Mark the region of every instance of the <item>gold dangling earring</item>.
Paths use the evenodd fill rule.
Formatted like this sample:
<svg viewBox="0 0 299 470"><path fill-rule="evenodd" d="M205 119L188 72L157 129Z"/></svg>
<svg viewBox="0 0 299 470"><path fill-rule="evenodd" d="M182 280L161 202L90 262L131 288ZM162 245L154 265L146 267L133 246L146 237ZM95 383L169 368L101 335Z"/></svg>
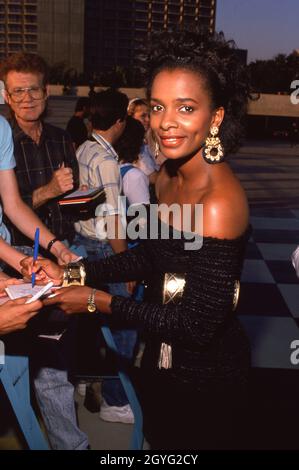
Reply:
<svg viewBox="0 0 299 470"><path fill-rule="evenodd" d="M210 164L213 164L222 162L224 158L224 150L220 139L217 135L220 129L216 126L212 126L210 130L210 134L206 139L205 144L203 150L203 157L206 162Z"/></svg>

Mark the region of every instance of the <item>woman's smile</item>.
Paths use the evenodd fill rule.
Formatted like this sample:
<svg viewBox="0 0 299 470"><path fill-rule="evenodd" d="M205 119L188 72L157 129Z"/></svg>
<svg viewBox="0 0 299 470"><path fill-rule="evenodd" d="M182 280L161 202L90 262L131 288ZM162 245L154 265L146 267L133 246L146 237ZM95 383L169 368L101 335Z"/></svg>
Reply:
<svg viewBox="0 0 299 470"><path fill-rule="evenodd" d="M168 136L159 136L160 141L163 147L174 148L179 147L183 142L185 138L184 136L175 136L172 135Z"/></svg>

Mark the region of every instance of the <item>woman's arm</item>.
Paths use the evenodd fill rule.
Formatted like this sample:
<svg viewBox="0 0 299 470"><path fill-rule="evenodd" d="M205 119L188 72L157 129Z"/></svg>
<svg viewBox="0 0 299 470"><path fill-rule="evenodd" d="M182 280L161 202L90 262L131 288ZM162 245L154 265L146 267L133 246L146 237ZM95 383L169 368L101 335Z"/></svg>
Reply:
<svg viewBox="0 0 299 470"><path fill-rule="evenodd" d="M20 272L21 271L21 267L20 262L26 256L22 253L17 251L17 250L7 243L0 237L0 259L12 267L16 270Z"/></svg>
<svg viewBox="0 0 299 470"><path fill-rule="evenodd" d="M138 280L142 280L148 277L152 272L152 261L150 253L142 243L134 248L112 256L106 259L95 262L82 261L86 271L86 285L96 288L103 285L103 283L118 282L126 282ZM63 280L64 266L59 266L48 259L39 257L35 262L32 257L23 258L21 271L24 277L30 277L32 272L36 272L36 280L42 283L53 281L55 286L60 286Z"/></svg>
<svg viewBox="0 0 299 470"><path fill-rule="evenodd" d="M97 308L101 313L110 314L113 322L135 327L140 326L148 333L167 342L173 340L196 347L203 347L209 344L232 314L236 281L240 280L241 264L244 247L244 243L235 243L228 240L211 240L195 253L191 260L186 277L186 284L181 302L177 304L169 303L165 305L155 303L139 302L118 296L113 296L101 291L95 291L95 301ZM92 291L89 286L61 289L55 297L45 301L46 306L57 303L62 310L69 314L80 312L87 312L87 300Z"/></svg>
<svg viewBox="0 0 299 470"><path fill-rule="evenodd" d="M140 242L140 244L136 247L121 253L112 256L104 260L93 262L83 261L86 271L86 283L87 285L96 287L104 283L119 282L123 282L143 280L151 274L153 270L152 261L150 253L146 247L146 243Z"/></svg>

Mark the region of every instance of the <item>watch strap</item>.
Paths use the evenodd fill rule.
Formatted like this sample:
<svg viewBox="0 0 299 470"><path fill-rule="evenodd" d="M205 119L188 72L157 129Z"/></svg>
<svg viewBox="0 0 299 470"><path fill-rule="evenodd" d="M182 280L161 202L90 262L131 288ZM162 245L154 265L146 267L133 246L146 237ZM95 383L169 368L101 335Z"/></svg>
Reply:
<svg viewBox="0 0 299 470"><path fill-rule="evenodd" d="M95 299L95 295L96 289L92 289L90 294L88 298L87 304L87 308L90 313L92 313L96 312L97 308L96 309Z"/></svg>

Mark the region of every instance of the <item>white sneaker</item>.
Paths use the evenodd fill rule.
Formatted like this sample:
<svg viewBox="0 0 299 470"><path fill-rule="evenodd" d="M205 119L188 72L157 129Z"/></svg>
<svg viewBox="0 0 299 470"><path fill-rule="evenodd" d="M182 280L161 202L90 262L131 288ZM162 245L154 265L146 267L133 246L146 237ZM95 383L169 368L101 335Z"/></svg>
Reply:
<svg viewBox="0 0 299 470"><path fill-rule="evenodd" d="M102 420L109 422L118 422L126 424L134 424L134 416L131 408L129 404L120 407L116 406L109 406L103 398L103 402L101 404L101 408L99 416Z"/></svg>

